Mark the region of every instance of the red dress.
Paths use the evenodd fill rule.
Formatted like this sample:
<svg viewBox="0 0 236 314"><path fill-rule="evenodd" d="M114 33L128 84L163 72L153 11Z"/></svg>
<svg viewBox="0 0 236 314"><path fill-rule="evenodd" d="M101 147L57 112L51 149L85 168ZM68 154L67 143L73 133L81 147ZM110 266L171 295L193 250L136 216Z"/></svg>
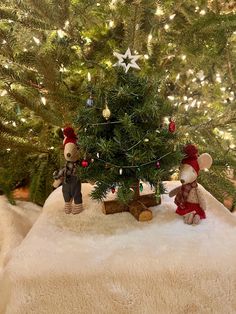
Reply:
<svg viewBox="0 0 236 314"><path fill-rule="evenodd" d="M205 219L206 217L205 212L200 206L198 203L194 203L184 202L186 203L182 204L182 207L178 206L176 210L176 213L182 216L183 216L194 211L199 215L201 219Z"/></svg>

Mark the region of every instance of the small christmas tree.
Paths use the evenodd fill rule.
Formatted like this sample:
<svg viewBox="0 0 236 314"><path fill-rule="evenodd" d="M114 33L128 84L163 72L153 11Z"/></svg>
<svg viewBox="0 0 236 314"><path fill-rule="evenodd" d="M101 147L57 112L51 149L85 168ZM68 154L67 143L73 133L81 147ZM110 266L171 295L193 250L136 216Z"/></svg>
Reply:
<svg viewBox="0 0 236 314"><path fill-rule="evenodd" d="M104 200L108 192L117 190L118 203L112 202L105 202L104 210L106 214L128 210L139 220L147 220L151 218L151 212L146 208L156 205L163 190L162 180L169 178L173 166L178 162L179 154L175 143L176 137L174 132L173 125L168 117L174 109L169 104L158 96L158 85L150 79L139 77L131 73L126 73L122 70L114 71L113 75L114 79L110 84L106 81L103 87L99 83L99 90L95 91L94 102L87 102L89 106L80 109L77 122L80 127L79 136L79 145L84 154L84 159L80 168L80 175L85 179L95 181L96 185L91 195L95 200ZM143 187L141 180L147 182L155 188L155 193L148 196L140 197Z"/></svg>

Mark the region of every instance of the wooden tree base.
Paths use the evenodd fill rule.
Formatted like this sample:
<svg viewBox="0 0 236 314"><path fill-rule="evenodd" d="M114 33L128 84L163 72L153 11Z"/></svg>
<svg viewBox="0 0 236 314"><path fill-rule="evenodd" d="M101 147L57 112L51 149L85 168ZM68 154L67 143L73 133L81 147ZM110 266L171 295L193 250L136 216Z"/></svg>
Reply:
<svg viewBox="0 0 236 314"><path fill-rule="evenodd" d="M103 206L103 213L106 214L112 214L129 211L138 221L147 221L152 219L152 211L148 208L159 204L161 203L157 201L155 194L146 194L148 195L143 195L130 202L127 206L121 203L116 200L108 201L104 201Z"/></svg>

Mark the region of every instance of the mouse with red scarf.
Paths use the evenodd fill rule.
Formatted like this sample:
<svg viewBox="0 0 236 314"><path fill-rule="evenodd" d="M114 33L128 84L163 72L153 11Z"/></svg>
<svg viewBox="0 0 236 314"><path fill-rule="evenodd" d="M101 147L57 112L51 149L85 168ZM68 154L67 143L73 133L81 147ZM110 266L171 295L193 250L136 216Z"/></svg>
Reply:
<svg viewBox="0 0 236 314"><path fill-rule="evenodd" d="M62 190L65 203L64 210L66 214L79 214L83 209L82 201L81 184L80 178L77 175L77 169L79 162L79 149L77 143L77 137L75 133L73 128L69 127L65 127L63 131L64 139L63 143L64 151L64 155L66 162L64 167L58 171L55 171L53 175L54 179L53 187L56 188L62 184Z"/></svg>
<svg viewBox="0 0 236 314"><path fill-rule="evenodd" d="M182 186L176 188L169 192L169 196L171 197L175 196L175 203L177 206L176 213L184 218L184 221L186 224L195 225L199 224L201 220L206 218L205 209L206 211L206 202L203 193L199 188L197 182L197 178L200 170L207 169L211 168L212 162L212 157L208 153L204 153L199 156L197 146L190 144L184 147L184 152L185 156L181 164L179 176L180 181Z"/></svg>

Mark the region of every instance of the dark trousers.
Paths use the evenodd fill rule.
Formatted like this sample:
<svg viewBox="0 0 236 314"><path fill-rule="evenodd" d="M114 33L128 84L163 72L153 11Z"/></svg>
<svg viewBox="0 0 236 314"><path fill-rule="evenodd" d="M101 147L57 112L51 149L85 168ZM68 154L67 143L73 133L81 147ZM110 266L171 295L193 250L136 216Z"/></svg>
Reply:
<svg viewBox="0 0 236 314"><path fill-rule="evenodd" d="M72 177L68 178L66 183L63 183L62 188L63 195L65 202L69 202L74 199L74 203L77 204L81 204L82 202L81 185L81 181L75 176L70 176Z"/></svg>

